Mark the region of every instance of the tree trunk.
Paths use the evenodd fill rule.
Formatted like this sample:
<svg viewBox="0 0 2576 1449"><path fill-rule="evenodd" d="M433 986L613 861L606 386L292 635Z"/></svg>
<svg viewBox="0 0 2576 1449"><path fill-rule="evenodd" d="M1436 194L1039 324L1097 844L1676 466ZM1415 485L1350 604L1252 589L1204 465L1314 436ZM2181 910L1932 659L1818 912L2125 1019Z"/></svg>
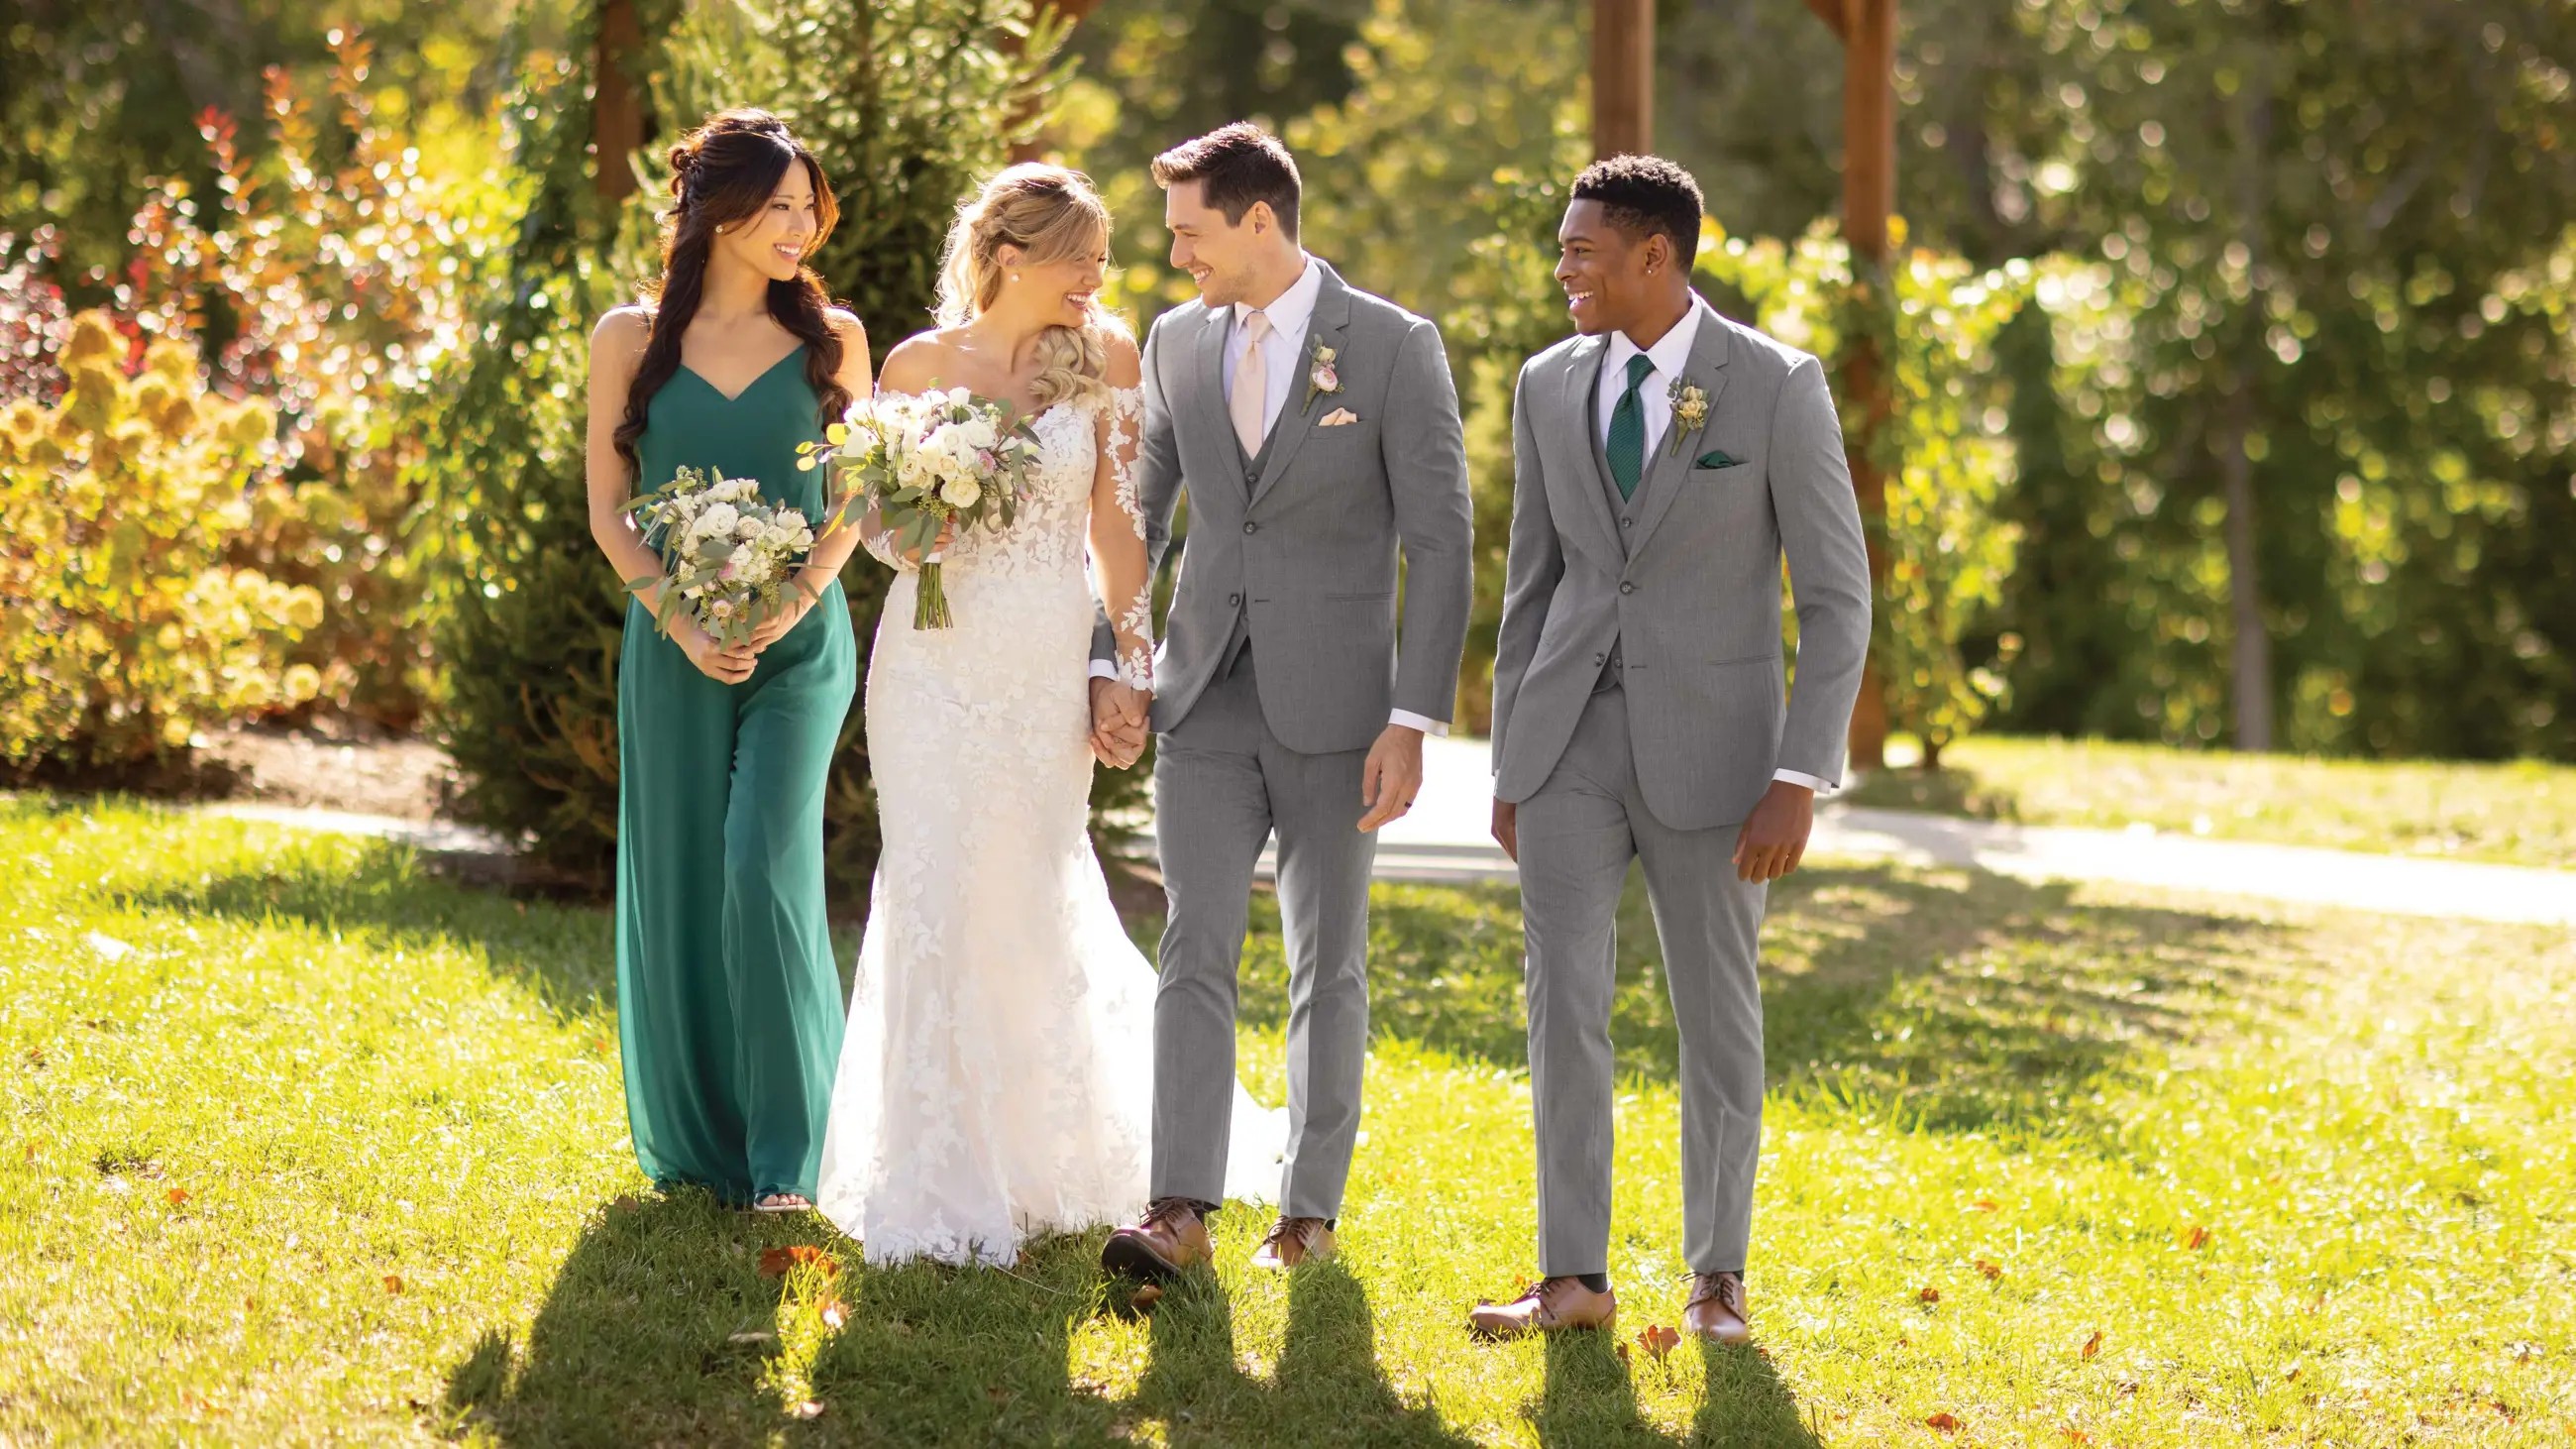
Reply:
<svg viewBox="0 0 2576 1449"><path fill-rule="evenodd" d="M2225 541L2229 572L2234 743L2240 751L2268 751L2274 748L2273 674L2268 635L2263 617L2258 522L2249 438L2257 413L2252 392L2263 355L2262 283L2258 279L2250 292L2225 379L2216 445L2226 508ZM2246 248L2248 272L2259 272L2268 196L2267 173L2271 112L2268 73L2260 64L2251 67L2242 102L2237 184L2237 239Z"/></svg>
<svg viewBox="0 0 2576 1449"><path fill-rule="evenodd" d="M643 91L632 71L633 60L642 48L643 36L635 0L598 0L595 48L592 141L595 194L606 208L613 208L638 189L630 157L643 145L645 128Z"/></svg>
<svg viewBox="0 0 2576 1449"><path fill-rule="evenodd" d="M1895 181L1895 101L1893 81L1897 0L1850 0L1845 8L1844 137L1844 237L1852 252L1856 276L1867 286L1884 286ZM1858 404L1864 426L1845 442L1858 505L1869 534L1868 555L1874 593L1887 568L1878 523L1884 516L1885 479L1869 456L1873 436L1890 414L1892 405L1882 361L1865 339L1847 350L1842 382L1847 395ZM1884 684L1873 652L1864 672L1848 738L1851 764L1864 771L1882 768L1888 724ZM1874 305L1890 305L1882 295Z"/></svg>
<svg viewBox="0 0 2576 1449"><path fill-rule="evenodd" d="M1593 145L1596 157L1650 152L1652 144L1654 11L1652 0L1594 0L1592 41Z"/></svg>

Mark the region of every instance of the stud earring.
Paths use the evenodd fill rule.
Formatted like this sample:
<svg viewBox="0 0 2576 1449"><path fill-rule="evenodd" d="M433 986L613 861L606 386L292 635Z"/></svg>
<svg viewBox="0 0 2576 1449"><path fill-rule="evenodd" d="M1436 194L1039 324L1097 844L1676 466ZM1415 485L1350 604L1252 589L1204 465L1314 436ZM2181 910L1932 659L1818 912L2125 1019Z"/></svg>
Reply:
<svg viewBox="0 0 2576 1449"><path fill-rule="evenodd" d="M1022 274L1015 270L1011 275L1011 280L1016 283L1022 280Z"/></svg>

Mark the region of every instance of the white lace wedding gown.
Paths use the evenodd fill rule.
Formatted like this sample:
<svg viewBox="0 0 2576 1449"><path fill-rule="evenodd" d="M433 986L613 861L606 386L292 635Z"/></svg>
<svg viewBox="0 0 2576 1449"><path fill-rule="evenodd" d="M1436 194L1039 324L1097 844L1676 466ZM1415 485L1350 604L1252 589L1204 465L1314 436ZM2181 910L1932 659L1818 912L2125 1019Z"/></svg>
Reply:
<svg viewBox="0 0 2576 1449"><path fill-rule="evenodd" d="M1091 771L1087 667L1096 608L1085 548L1096 478L1103 463L1118 470L1118 499L1142 528L1126 471L1142 399L1131 388L1104 406L1062 401L1034 420L1044 456L1032 497L1007 532L962 534L941 559L953 628L912 628L918 573L902 571L885 602L866 683L866 728L883 838L823 1152L817 1206L874 1260L1010 1264L1027 1238L1131 1218L1148 1194L1155 971L1126 936L1086 833ZM1275 1194L1285 1113L1254 1106L1238 1086L1227 1195L1262 1200Z"/></svg>

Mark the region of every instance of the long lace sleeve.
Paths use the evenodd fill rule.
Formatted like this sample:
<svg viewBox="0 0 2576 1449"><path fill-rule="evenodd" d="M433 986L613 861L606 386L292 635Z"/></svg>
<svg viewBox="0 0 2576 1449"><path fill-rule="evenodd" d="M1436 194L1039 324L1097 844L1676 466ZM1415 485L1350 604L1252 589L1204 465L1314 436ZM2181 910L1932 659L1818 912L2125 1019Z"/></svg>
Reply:
<svg viewBox="0 0 2576 1449"><path fill-rule="evenodd" d="M877 510L872 506L856 510L850 517L863 547L881 562L898 571L917 571L920 564L904 557L897 547L894 532L883 524Z"/></svg>
<svg viewBox="0 0 2576 1449"><path fill-rule="evenodd" d="M1095 474L1089 532L1096 587L1115 636L1117 678L1142 691L1152 689L1153 636L1151 571L1146 544L1146 518L1138 493L1135 465L1143 412L1142 388L1114 388L1098 423L1099 460Z"/></svg>

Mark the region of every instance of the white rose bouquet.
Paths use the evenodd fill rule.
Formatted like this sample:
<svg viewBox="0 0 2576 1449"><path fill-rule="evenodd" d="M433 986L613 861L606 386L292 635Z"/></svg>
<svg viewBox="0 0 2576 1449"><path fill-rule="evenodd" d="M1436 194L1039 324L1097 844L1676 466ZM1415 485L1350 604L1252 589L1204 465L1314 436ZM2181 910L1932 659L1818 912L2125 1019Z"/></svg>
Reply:
<svg viewBox="0 0 2576 1449"><path fill-rule="evenodd" d="M1041 459L1041 443L1026 421L1014 421L1005 406L959 388L914 396L887 392L854 403L842 422L827 429L827 442L803 446L799 468L830 467L839 478L842 494L835 512L873 510L893 545L905 553L922 557L914 620L916 630L952 626L937 559L925 556L944 530L983 527L998 531L1012 525Z"/></svg>
<svg viewBox="0 0 2576 1449"><path fill-rule="evenodd" d="M784 605L789 587L811 594L797 574L815 544L816 533L800 510L765 502L756 482L682 466L669 484L628 504L626 511L637 518L645 540L663 558L665 574L628 580L628 590L639 593L659 583L664 586L656 623L667 634L676 609L685 611L722 647L743 643Z"/></svg>

